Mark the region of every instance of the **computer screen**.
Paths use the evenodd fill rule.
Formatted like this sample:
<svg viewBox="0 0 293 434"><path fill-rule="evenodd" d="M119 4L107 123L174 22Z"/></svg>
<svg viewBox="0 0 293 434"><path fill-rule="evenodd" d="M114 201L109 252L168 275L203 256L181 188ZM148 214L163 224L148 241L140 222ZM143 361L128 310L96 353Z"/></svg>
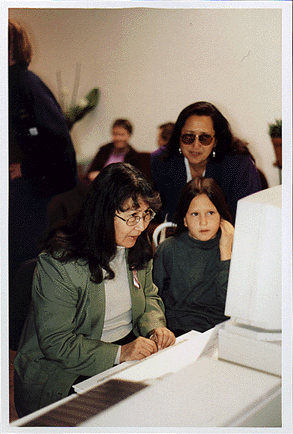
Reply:
<svg viewBox="0 0 293 434"><path fill-rule="evenodd" d="M281 244L282 224L282 185L260 191L238 201L234 237L226 301L225 314L239 323L268 330L281 330L281 306L282 278L281 274L282 262L282 248Z"/></svg>

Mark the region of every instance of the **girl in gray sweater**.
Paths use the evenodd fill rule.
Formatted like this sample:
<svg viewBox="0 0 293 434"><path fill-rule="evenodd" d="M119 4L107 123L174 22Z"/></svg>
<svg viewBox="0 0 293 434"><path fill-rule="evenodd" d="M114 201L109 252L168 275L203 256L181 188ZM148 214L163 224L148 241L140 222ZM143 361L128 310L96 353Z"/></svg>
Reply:
<svg viewBox="0 0 293 434"><path fill-rule="evenodd" d="M224 314L228 278L234 231L232 220L223 192L215 180L211 178L197 177L190 181L183 190L178 205L174 220L177 225L174 235L160 244L156 252L154 263L153 280L159 289L159 293L165 304L167 324L169 328L178 336L191 330L203 332L228 318Z"/></svg>

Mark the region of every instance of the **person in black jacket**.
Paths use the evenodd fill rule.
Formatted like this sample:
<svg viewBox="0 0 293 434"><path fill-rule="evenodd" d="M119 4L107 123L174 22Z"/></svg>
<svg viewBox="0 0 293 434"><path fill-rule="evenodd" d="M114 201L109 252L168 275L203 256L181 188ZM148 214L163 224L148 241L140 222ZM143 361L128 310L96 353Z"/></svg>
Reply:
<svg viewBox="0 0 293 434"><path fill-rule="evenodd" d="M155 187L160 194L163 204L158 219L172 221L183 187L192 179L199 176L216 179L223 191L234 222L238 200L262 189L260 178L253 158L248 148L247 144L233 135L228 121L214 105L205 101L200 101L191 104L183 109L177 119L168 144L159 148L151 154L151 169L152 177Z"/></svg>
<svg viewBox="0 0 293 434"><path fill-rule="evenodd" d="M40 78L28 69L32 56L32 48L28 34L21 24L9 19L9 29L8 33L9 43L8 51L9 59L9 170L10 174L9 197L9 270L11 279L22 262L37 256L39 236L47 229L48 220L47 205L54 196L72 189L76 186L77 177L76 156L65 118L59 105L53 94Z"/></svg>

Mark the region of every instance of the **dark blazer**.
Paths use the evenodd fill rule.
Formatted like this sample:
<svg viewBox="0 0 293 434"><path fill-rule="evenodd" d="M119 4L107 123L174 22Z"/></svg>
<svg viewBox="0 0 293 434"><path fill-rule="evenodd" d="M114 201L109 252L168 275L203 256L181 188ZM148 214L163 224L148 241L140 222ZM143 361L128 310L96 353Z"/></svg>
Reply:
<svg viewBox="0 0 293 434"><path fill-rule="evenodd" d="M205 177L209 177L214 179L218 182L226 197L227 203L233 218L235 218L237 204L238 200L262 189L259 175L256 167L249 155L234 155L232 156L225 156L219 163L211 160L207 163ZM164 147L162 147L151 154L151 164L152 176L156 189L160 192L163 204L160 217L163 220L168 213L168 220L171 221L176 209L177 204L182 190L187 181L187 175L183 155L177 153L166 161L162 161L161 158L164 152Z"/></svg>
<svg viewBox="0 0 293 434"><path fill-rule="evenodd" d="M137 152L134 148L129 145L129 152L125 156L124 162L132 165L140 170L146 175L148 179L152 179L151 178L150 153L141 152ZM112 142L105 145L101 146L90 166L88 173L94 171L100 171L104 166L111 154L114 148L114 144Z"/></svg>
<svg viewBox="0 0 293 434"><path fill-rule="evenodd" d="M45 197L56 195L70 190L75 187L77 178L76 159L75 152L65 118L59 105L49 88L43 83L41 79L28 69L26 65L16 64L9 67L9 111L10 145L18 148L19 161L16 161L16 152L10 151L10 155L14 157L12 162L21 162L21 169L23 177L32 181L32 188L34 196Z"/></svg>

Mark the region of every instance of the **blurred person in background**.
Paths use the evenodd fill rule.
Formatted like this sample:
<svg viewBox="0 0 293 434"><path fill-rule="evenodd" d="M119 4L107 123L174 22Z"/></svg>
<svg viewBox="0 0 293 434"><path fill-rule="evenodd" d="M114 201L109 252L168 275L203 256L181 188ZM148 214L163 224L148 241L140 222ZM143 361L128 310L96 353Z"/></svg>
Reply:
<svg viewBox="0 0 293 434"><path fill-rule="evenodd" d="M48 226L47 204L54 196L72 189L76 186L77 177L76 156L65 118L59 105L53 94L38 76L28 69L32 59L32 47L28 33L22 25L16 21L9 20L8 36L9 84L9 170L10 174L9 195L9 271L11 280L21 263L37 256L38 252L38 238Z"/></svg>
<svg viewBox="0 0 293 434"><path fill-rule="evenodd" d="M101 146L98 152L94 158L88 170L88 179L91 181L97 176L101 169L111 163L124 162L131 164L141 170L150 179L150 153L142 153L135 150L129 143L133 131L133 127L129 120L125 119L118 119L114 121L111 129L112 135L112 142L105 145Z"/></svg>
<svg viewBox="0 0 293 434"><path fill-rule="evenodd" d="M170 138L174 127L174 123L173 122L169 122L161 125L158 128L158 139L157 143L159 148L162 146L168 145L167 144Z"/></svg>

